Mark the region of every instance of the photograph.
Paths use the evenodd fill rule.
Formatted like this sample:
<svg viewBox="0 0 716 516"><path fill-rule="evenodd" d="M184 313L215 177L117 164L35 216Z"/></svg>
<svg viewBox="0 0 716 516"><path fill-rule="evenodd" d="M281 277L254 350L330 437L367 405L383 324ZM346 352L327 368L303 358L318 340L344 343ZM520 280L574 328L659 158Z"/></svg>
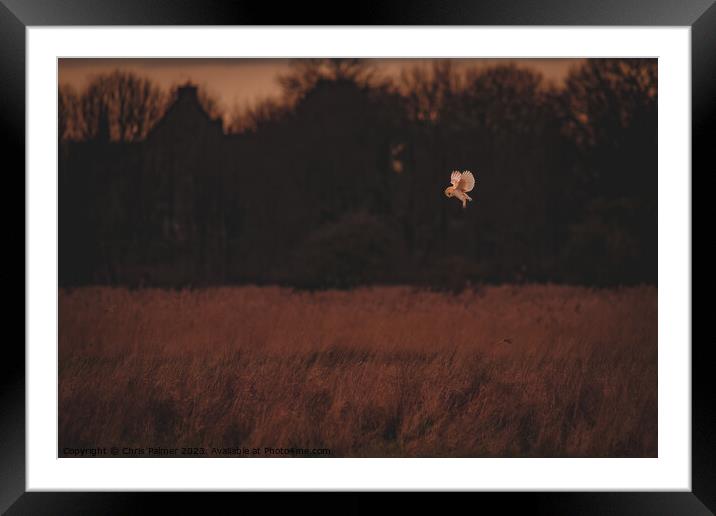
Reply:
<svg viewBox="0 0 716 516"><path fill-rule="evenodd" d="M57 457L65 458L659 458L658 397L658 58L306 58L57 58L57 318Z"/></svg>

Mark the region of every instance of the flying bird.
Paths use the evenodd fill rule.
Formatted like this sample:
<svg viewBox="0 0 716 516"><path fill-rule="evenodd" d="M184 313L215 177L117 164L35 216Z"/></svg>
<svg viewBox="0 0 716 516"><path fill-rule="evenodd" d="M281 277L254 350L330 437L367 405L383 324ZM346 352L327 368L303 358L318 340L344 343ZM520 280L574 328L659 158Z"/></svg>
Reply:
<svg viewBox="0 0 716 516"><path fill-rule="evenodd" d="M456 170L452 172L450 181L452 185L445 189L445 195L449 198L454 196L462 202L463 208L465 208L468 201L472 201L471 197L466 194L475 187L475 180L473 174L469 171L461 172Z"/></svg>

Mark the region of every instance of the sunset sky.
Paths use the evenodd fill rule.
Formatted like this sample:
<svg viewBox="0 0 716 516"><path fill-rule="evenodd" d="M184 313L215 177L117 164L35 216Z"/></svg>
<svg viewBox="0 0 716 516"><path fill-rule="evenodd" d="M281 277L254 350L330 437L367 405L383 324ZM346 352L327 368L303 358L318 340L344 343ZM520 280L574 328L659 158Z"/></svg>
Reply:
<svg viewBox="0 0 716 516"><path fill-rule="evenodd" d="M289 70L289 59L233 59L173 58L139 59L95 58L91 59L60 59L58 66L59 83L72 85L78 90L82 89L93 75L111 71L119 68L132 71L156 81L163 89L168 89L173 85L190 81L205 88L219 99L225 108L250 105L262 99L280 94L280 87L276 78ZM523 66L529 66L542 73L546 79L559 83L564 79L570 67L578 63L580 59L456 59L457 67L485 66L499 62L513 62ZM381 76L397 76L402 68L417 64L428 65L431 59L370 59Z"/></svg>

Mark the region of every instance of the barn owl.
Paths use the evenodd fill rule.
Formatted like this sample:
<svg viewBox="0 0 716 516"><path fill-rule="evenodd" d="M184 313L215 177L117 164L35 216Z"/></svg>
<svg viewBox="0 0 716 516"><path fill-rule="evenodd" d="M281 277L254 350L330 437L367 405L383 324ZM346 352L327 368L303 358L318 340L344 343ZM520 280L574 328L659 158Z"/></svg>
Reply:
<svg viewBox="0 0 716 516"><path fill-rule="evenodd" d="M475 185L475 180L473 175L469 170L462 173L458 171L453 171L451 175L451 182L452 186L447 187L444 194L448 197L455 197L462 201L463 208L465 208L468 201L472 201L472 198L467 195L467 192L472 191Z"/></svg>

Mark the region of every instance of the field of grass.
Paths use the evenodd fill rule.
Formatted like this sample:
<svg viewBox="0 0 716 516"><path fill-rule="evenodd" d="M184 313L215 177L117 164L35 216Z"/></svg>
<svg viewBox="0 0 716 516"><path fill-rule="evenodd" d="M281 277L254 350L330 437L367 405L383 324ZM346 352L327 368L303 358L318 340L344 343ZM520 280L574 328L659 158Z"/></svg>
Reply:
<svg viewBox="0 0 716 516"><path fill-rule="evenodd" d="M187 291L92 288L61 290L59 301L59 453L66 447L165 447L244 448L286 447L330 449L330 456L471 457L655 457L657 453L657 289L651 286L597 291L576 286L494 286L455 295L392 287L310 293L270 287L221 288Z"/></svg>

